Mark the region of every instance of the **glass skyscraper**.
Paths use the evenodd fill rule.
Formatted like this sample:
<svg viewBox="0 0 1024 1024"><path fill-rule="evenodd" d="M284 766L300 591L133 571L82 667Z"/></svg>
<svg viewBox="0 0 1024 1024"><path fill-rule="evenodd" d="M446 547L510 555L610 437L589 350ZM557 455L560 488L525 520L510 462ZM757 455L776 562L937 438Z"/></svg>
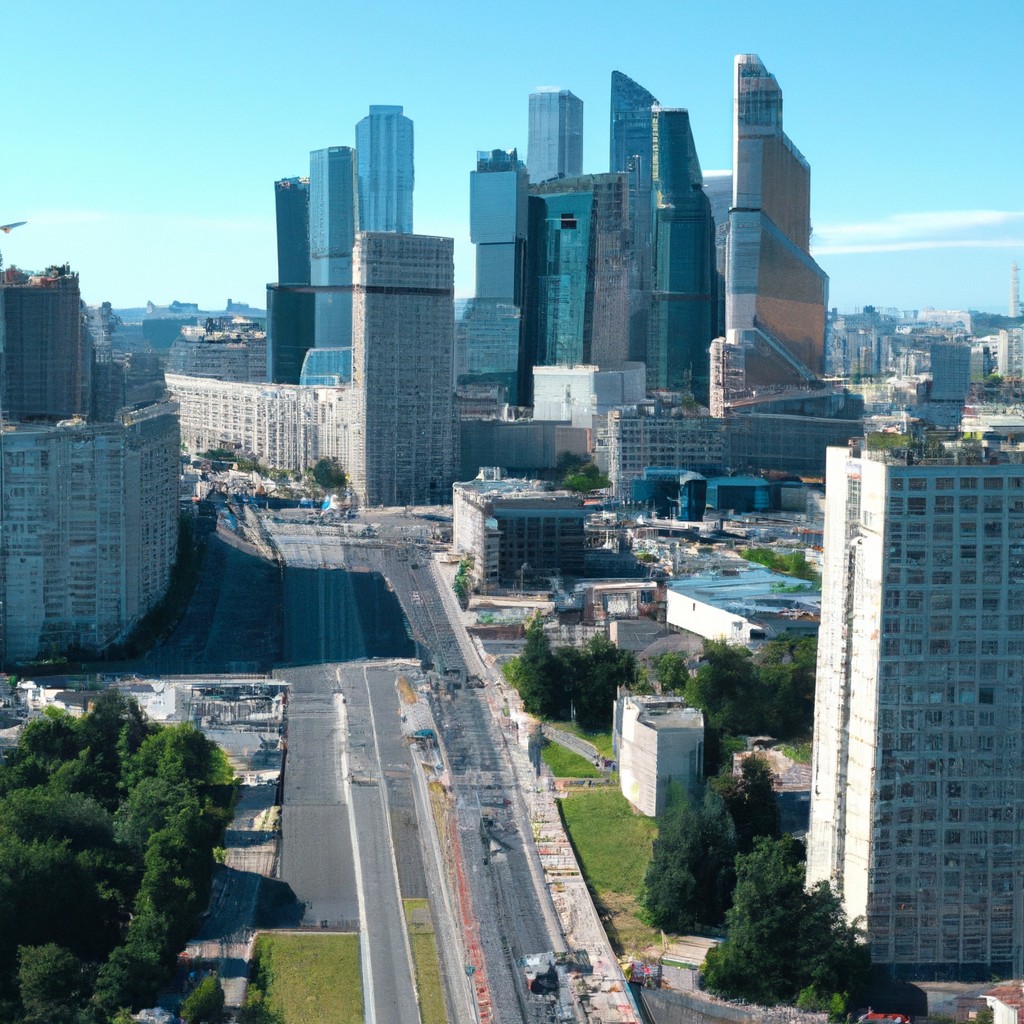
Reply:
<svg viewBox="0 0 1024 1024"><path fill-rule="evenodd" d="M742 355L746 390L761 385L801 385L818 377L824 371L824 341L828 278L810 255L810 166L783 131L783 97L779 85L755 54L740 54L735 59L735 110L732 208L730 214L727 265L726 323L730 341Z"/></svg>
<svg viewBox="0 0 1024 1024"><path fill-rule="evenodd" d="M583 173L583 102L570 91L553 88L542 88L529 96L528 165L530 183L538 183L558 178L572 178Z"/></svg>
<svg viewBox="0 0 1024 1024"><path fill-rule="evenodd" d="M649 313L649 297L653 282L653 231L651 191L652 185L652 110L659 102L650 92L621 72L613 70L611 79L610 128L610 150L609 171L628 174L630 220L633 237L633 257L630 276L630 356L641 362L646 359Z"/></svg>
<svg viewBox="0 0 1024 1024"><path fill-rule="evenodd" d="M351 346L352 332L352 254L355 235L360 225L356 178L356 154L350 147L339 146L313 151L310 155L310 197L309 202L310 280L315 289L315 346L330 348Z"/></svg>
<svg viewBox="0 0 1024 1024"><path fill-rule="evenodd" d="M655 107L652 111L652 195L654 219L654 276L647 358L649 388L690 389L697 400L706 404L709 399L709 346L719 334L714 222L686 110Z"/></svg>
<svg viewBox="0 0 1024 1024"><path fill-rule="evenodd" d="M356 149L358 156L358 176L360 231L413 233L414 149L413 121L403 115L403 106L371 105L367 116L356 124Z"/></svg>
<svg viewBox="0 0 1024 1024"><path fill-rule="evenodd" d="M310 181L308 177L293 177L275 181L275 196L278 268L278 284L310 284L309 191Z"/></svg>
<svg viewBox="0 0 1024 1024"><path fill-rule="evenodd" d="M590 364L613 370L628 360L628 298L630 247L627 183L625 174L587 175L534 187L529 202L527 301L519 389L528 396L533 366Z"/></svg>
<svg viewBox="0 0 1024 1024"><path fill-rule="evenodd" d="M475 171L470 174L470 234L476 250L476 298L468 304L456 325L456 378L458 383L499 383L507 387L511 404L519 404L518 379L521 319L526 255L528 181L527 170L514 149L479 152Z"/></svg>

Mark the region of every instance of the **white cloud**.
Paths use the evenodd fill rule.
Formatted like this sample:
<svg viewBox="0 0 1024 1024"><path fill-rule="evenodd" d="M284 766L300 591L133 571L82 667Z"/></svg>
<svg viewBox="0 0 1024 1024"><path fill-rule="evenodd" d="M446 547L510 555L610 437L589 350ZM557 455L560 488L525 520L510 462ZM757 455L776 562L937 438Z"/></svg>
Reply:
<svg viewBox="0 0 1024 1024"><path fill-rule="evenodd" d="M896 214L879 220L859 223L819 225L814 232L812 248L816 255L910 251L928 249L985 248L1024 248L1024 211L967 210Z"/></svg>

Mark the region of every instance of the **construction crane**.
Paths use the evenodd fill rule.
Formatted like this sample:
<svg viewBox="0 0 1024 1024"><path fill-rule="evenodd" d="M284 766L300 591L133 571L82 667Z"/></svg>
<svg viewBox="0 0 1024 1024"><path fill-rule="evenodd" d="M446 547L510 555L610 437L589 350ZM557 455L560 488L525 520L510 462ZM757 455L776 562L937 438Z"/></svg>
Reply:
<svg viewBox="0 0 1024 1024"><path fill-rule="evenodd" d="M0 229L3 233L8 234L15 228L20 227L28 222L22 221L20 222L14 222L4 225L0 225ZM0 270L2 270L3 266L2 254L0 254Z"/></svg>

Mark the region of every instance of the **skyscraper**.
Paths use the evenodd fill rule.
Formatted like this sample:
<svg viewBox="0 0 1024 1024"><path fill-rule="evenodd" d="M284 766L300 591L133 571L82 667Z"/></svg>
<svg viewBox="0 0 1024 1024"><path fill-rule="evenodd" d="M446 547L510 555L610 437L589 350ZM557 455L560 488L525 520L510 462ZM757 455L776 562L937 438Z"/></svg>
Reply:
<svg viewBox="0 0 1024 1024"><path fill-rule="evenodd" d="M478 299L492 299L515 304L521 304L527 229L528 178L526 169L514 149L509 151L497 150L477 153L476 170L470 173L470 237L476 248L476 277L475 294Z"/></svg>
<svg viewBox="0 0 1024 1024"><path fill-rule="evenodd" d="M315 294L310 286L311 272L309 215L310 178L306 177L292 177L275 181L275 201L277 236L278 282L267 285L267 341L268 379L275 382L297 383L302 362L306 352L315 345Z"/></svg>
<svg viewBox="0 0 1024 1024"><path fill-rule="evenodd" d="M553 181L534 187L529 199L528 254L528 277L520 390L528 397L533 366L593 364L603 369L617 369L629 360L629 275L631 244L628 215L628 188L625 174L605 174Z"/></svg>
<svg viewBox="0 0 1024 1024"><path fill-rule="evenodd" d="M719 335L714 223L686 110L656 107L651 111L654 236L654 275L649 337L647 348L648 388L690 389L697 400L705 404L709 401L709 348L713 339Z"/></svg>
<svg viewBox="0 0 1024 1024"><path fill-rule="evenodd" d="M309 192L310 179L306 177L293 177L275 181L275 197L278 267L278 283L289 285L310 284Z"/></svg>
<svg viewBox="0 0 1024 1024"><path fill-rule="evenodd" d="M798 385L822 375L824 367L824 341L828 278L810 255L810 166L783 131L783 99L780 87L755 54L742 54L735 58L735 78L732 209L730 213L726 285L726 325L730 344L739 347L747 391L762 385Z"/></svg>
<svg viewBox="0 0 1024 1024"><path fill-rule="evenodd" d="M310 252L310 282L315 288L315 347L350 347L352 338L351 288L352 282L352 254L355 234L360 225L356 178L356 153L349 147L340 146L313 151L310 155L309 228Z"/></svg>
<svg viewBox="0 0 1024 1024"><path fill-rule="evenodd" d="M354 251L354 340L352 373L356 407L351 475L353 487L362 503L373 505L450 503L455 461L455 430L453 385L454 285L453 239L406 234L359 233Z"/></svg>
<svg viewBox="0 0 1024 1024"><path fill-rule="evenodd" d="M521 319L526 255L528 175L514 148L509 151L479 152L475 171L470 173L470 235L476 249L476 297L468 305L456 325L456 373L458 383L497 383L507 388L509 402L518 404L518 375Z"/></svg>
<svg viewBox="0 0 1024 1024"><path fill-rule="evenodd" d="M44 274L28 275L9 268L0 284L0 412L5 421L33 419L64 419L90 412L92 357L89 334L82 331L78 275L65 266L51 266Z"/></svg>
<svg viewBox="0 0 1024 1024"><path fill-rule="evenodd" d="M403 115L403 106L371 105L367 116L356 124L356 149L358 156L358 176L360 229L365 231L411 233L413 229L414 150L413 121Z"/></svg>
<svg viewBox="0 0 1024 1024"><path fill-rule="evenodd" d="M539 183L558 178L571 178L583 173L583 102L570 91L545 86L529 96L528 163L530 183Z"/></svg>
<svg viewBox="0 0 1024 1024"><path fill-rule="evenodd" d="M649 329L650 295L653 283L652 160L652 110L659 101L648 91L623 73L613 70L611 77L610 130L610 172L628 174L629 212L633 241L633 253L630 276L630 355L633 360L645 361Z"/></svg>
<svg viewBox="0 0 1024 1024"><path fill-rule="evenodd" d="M984 980L994 975L1020 977L1024 969L1024 834L1024 697L1024 470L1021 466L954 463L952 457L909 465L906 454L833 448L828 451L822 618L819 636L807 883L827 878L839 885L849 919L864 918L873 962L898 977Z"/></svg>

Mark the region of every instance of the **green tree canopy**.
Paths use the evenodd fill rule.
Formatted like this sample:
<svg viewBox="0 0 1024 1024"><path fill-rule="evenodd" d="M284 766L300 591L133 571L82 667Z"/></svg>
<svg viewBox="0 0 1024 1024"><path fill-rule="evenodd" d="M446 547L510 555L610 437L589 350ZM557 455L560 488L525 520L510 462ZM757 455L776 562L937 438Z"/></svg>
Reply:
<svg viewBox="0 0 1024 1024"><path fill-rule="evenodd" d="M679 933L720 925L729 906L734 879L734 862L736 851L736 833L724 800L708 786L701 806L693 807L685 797L672 803L661 819L645 881L644 902L655 926L670 932Z"/></svg>
<svg viewBox="0 0 1024 1024"><path fill-rule="evenodd" d="M224 1014L225 996L219 980L214 975L207 975L182 1003L181 1016L190 1024L221 1024Z"/></svg>
<svg viewBox="0 0 1024 1024"><path fill-rule="evenodd" d="M308 470L312 478L319 487L326 491L341 489L346 486L348 479L346 472L337 460L329 457L322 457Z"/></svg>
<svg viewBox="0 0 1024 1024"><path fill-rule="evenodd" d="M721 796L735 826L738 852L746 854L752 851L756 838L763 837L774 839L779 838L779 816L770 766L764 757L750 756L743 759L740 777L736 776L729 770L714 778L710 783Z"/></svg>
<svg viewBox="0 0 1024 1024"><path fill-rule="evenodd" d="M766 1004L797 1001L803 991L813 988L828 1000L834 992L846 999L855 999L866 983L870 967L868 953L857 929L847 924L837 897L825 881L808 890L804 887L805 871L803 845L788 835L778 840L758 838L751 853L736 857L736 882L732 907L726 916L728 940L709 952L702 969L707 987L716 994Z"/></svg>

